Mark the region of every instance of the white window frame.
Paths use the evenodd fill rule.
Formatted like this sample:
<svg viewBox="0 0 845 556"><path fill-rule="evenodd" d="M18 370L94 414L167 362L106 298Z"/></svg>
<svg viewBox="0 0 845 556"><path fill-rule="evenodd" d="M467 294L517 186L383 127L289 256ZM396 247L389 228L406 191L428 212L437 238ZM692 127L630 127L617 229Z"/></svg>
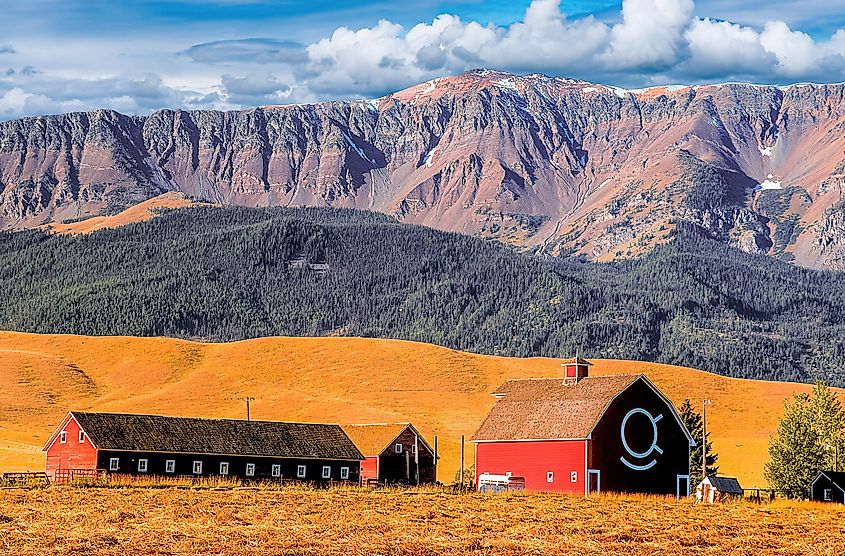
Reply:
<svg viewBox="0 0 845 556"><path fill-rule="evenodd" d="M219 469L219 474L225 476L229 475L229 471L230 467L229 462L220 462Z"/></svg>
<svg viewBox="0 0 845 556"><path fill-rule="evenodd" d="M340 478L343 480L348 480L350 476L350 468L345 466L340 468Z"/></svg>
<svg viewBox="0 0 845 556"><path fill-rule="evenodd" d="M403 444L399 443L398 443L394 445L394 450L396 454L402 454L403 452L404 447Z"/></svg>
<svg viewBox="0 0 845 556"><path fill-rule="evenodd" d="M203 462L200 460L194 460L192 466L192 473L195 475L201 475L202 473L203 466Z"/></svg>
<svg viewBox="0 0 845 556"><path fill-rule="evenodd" d="M330 479L331 477L331 466L322 466L321 478L326 479Z"/></svg>
<svg viewBox="0 0 845 556"><path fill-rule="evenodd" d="M833 490L831 489L823 489L823 500L826 501L831 501L832 499L832 494Z"/></svg>
<svg viewBox="0 0 845 556"><path fill-rule="evenodd" d="M110 458L109 461L109 470L112 471L118 471L119 469L119 458Z"/></svg>
<svg viewBox="0 0 845 556"><path fill-rule="evenodd" d="M271 468L271 475L272 477L277 478L281 477L281 465L279 464L273 464Z"/></svg>
<svg viewBox="0 0 845 556"><path fill-rule="evenodd" d="M256 467L256 463L247 463L246 465L245 474L246 476L251 477L255 476Z"/></svg>
<svg viewBox="0 0 845 556"><path fill-rule="evenodd" d="M307 471L306 465L298 465L297 468L297 478L301 479L306 477Z"/></svg>
<svg viewBox="0 0 845 556"><path fill-rule="evenodd" d="M553 483L554 481L554 472L552 471L547 471L546 482L549 483Z"/></svg>
<svg viewBox="0 0 845 556"><path fill-rule="evenodd" d="M166 461L165 468L165 472L168 473L175 473L176 461L177 460L170 459Z"/></svg>
<svg viewBox="0 0 845 556"><path fill-rule="evenodd" d="M78 433L78 442L80 443L84 443L85 439L85 435L84 431L80 430Z"/></svg>
<svg viewBox="0 0 845 556"><path fill-rule="evenodd" d="M61 431L60 436L60 442L61 444L65 444L67 441L67 431Z"/></svg>
<svg viewBox="0 0 845 556"><path fill-rule="evenodd" d="M149 464L148 459L139 459L138 462L138 472L140 473L144 473L148 472Z"/></svg>

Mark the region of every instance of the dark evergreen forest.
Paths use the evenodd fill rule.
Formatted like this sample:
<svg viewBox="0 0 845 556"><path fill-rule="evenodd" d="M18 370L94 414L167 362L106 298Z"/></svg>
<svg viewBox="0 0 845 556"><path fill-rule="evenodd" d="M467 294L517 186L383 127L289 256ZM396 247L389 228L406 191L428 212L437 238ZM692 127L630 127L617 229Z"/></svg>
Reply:
<svg viewBox="0 0 845 556"><path fill-rule="evenodd" d="M752 256L707 239L692 225L679 226L672 242L637 260L608 264L531 257L494 242L399 223L383 215L340 209L193 208L167 212L153 220L82 236L49 235L38 231L0 233L0 329L35 332L110 335L169 336L217 341L276 335L347 335L417 340L475 352L518 356L574 354L596 357L639 359L691 366L729 376L804 381L820 377L835 385L845 385L845 281L840 274L803 269L763 256Z"/></svg>

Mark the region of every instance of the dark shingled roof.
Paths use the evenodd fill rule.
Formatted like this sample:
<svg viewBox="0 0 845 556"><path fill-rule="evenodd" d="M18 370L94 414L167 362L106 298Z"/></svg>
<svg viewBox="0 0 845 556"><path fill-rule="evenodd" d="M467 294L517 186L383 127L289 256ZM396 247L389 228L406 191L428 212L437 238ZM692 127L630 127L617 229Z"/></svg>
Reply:
<svg viewBox="0 0 845 556"><path fill-rule="evenodd" d="M736 478L729 477L709 476L707 477L712 487L719 491L724 493L743 494L743 490L740 484Z"/></svg>
<svg viewBox="0 0 845 556"><path fill-rule="evenodd" d="M499 399L471 440L476 441L513 440L580 439L588 436L612 400L643 375L613 375L609 376L583 378L575 384L565 384L562 378L508 380L494 393Z"/></svg>
<svg viewBox="0 0 845 556"><path fill-rule="evenodd" d="M72 415L99 450L115 450L284 457L291 458L360 460L364 457L339 425L172 417L148 415L75 412Z"/></svg>

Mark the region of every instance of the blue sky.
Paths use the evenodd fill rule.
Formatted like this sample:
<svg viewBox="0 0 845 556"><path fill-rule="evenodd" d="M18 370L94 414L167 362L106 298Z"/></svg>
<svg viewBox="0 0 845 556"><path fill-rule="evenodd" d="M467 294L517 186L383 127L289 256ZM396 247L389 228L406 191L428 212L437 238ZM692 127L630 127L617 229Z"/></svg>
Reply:
<svg viewBox="0 0 845 556"><path fill-rule="evenodd" d="M537 71L627 87L674 83L737 81L784 84L798 81L837 82L845 80L845 11L840 0L648 0L418 1L166 0L151 1L129 0L0 0L0 119L106 107L140 115L162 107L235 109L259 105L379 96L428 79L481 66L520 73Z"/></svg>

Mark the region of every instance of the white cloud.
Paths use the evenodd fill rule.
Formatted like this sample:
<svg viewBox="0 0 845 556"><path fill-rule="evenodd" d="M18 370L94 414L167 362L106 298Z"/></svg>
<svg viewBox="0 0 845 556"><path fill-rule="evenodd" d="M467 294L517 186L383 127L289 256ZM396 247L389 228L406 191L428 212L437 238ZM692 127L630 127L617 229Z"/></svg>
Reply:
<svg viewBox="0 0 845 556"><path fill-rule="evenodd" d="M670 66L677 63L683 45L683 33L693 22L692 15L694 4L692 0L625 0L622 10L623 21L612 28L610 46L601 55L602 60L610 67L631 69Z"/></svg>
<svg viewBox="0 0 845 556"><path fill-rule="evenodd" d="M777 72L787 77L799 77L817 72L820 54L820 50L809 35L801 32L793 31L783 22L776 21L766 23L763 31L760 36L760 43L766 51L775 55L777 59Z"/></svg>
<svg viewBox="0 0 845 556"><path fill-rule="evenodd" d="M730 75L753 73L762 67L771 67L773 59L760 42L759 34L750 27L743 27L726 21L714 21L706 18L694 21L685 34L685 38L689 47L690 57L683 63L688 73L705 77L716 77Z"/></svg>
<svg viewBox="0 0 845 556"><path fill-rule="evenodd" d="M532 0L520 21L503 26L464 20L448 13L407 28L386 19L364 28L341 27L308 45L277 38L224 39L190 44L173 37L152 42L145 37L125 37L117 50L96 39L66 44L62 49L40 40L14 40L14 48L0 46L7 54L0 79L0 118L47 112L111 107L137 114L164 107L229 109L259 105L379 96L429 79L480 67L519 72L539 72L629 87L661 83L694 83L735 80L775 83L845 80L845 30L836 31L828 40L816 40L775 17L754 27L695 15L694 0L623 0L620 22L608 24L591 17L571 19L563 13L561 0Z"/></svg>

